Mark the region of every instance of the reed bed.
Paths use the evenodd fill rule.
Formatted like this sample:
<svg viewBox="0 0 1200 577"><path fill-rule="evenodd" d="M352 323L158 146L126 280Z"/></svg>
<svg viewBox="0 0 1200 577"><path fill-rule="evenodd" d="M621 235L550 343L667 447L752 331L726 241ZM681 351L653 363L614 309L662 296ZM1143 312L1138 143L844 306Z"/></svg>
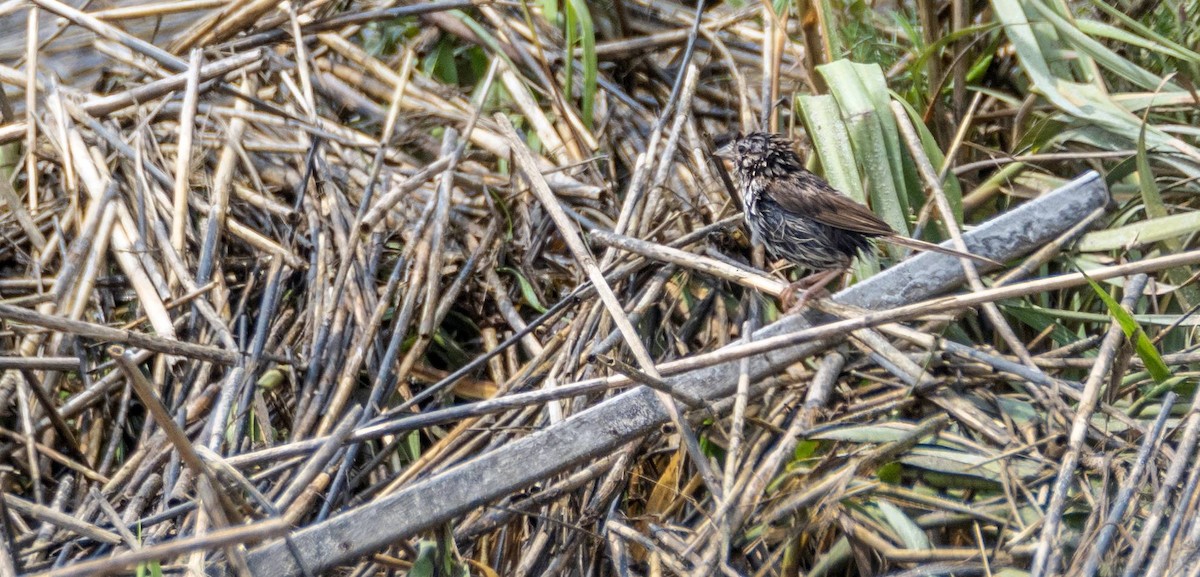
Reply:
<svg viewBox="0 0 1200 577"><path fill-rule="evenodd" d="M995 0L975 14L964 1L903 3L611 1L193 1L80 7L60 0L0 1L0 370L0 575L191 574L284 575L1165 575L1195 570L1200 518L1196 516L1195 305L1197 150L1193 6ZM913 237L979 242L985 226L1055 189L1112 196L1080 212L1039 215L1058 224L1008 228L1003 270L963 271L956 262L910 266L917 276L959 275L927 290L851 289L800 314L780 310L777 297L797 272L754 247L742 226L735 184L711 152L721 134L763 129L794 134L815 171ZM849 285L879 275L909 255L883 248L855 265Z"/></svg>

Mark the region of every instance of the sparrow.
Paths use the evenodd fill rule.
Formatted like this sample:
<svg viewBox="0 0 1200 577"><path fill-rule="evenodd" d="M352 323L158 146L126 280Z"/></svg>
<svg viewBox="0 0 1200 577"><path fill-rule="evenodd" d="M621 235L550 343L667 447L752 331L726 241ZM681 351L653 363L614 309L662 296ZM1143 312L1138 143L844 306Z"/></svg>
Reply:
<svg viewBox="0 0 1200 577"><path fill-rule="evenodd" d="M790 285L784 293L783 304L786 309L801 308L830 282L845 272L855 257L872 249L872 240L876 239L921 251L930 251L974 260L989 265L1002 266L993 260L900 235L865 206L842 194L821 178L805 169L790 140L784 136L760 131L744 135L740 133L713 154L733 162L744 211L744 217L754 242L762 245L776 258L786 260L809 270L812 274ZM805 289L793 306L794 291Z"/></svg>

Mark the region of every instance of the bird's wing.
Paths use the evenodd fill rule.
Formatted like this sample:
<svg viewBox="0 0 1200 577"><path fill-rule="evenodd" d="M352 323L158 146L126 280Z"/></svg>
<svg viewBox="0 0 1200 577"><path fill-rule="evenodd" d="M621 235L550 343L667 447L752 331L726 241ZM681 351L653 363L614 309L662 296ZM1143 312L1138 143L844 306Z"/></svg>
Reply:
<svg viewBox="0 0 1200 577"><path fill-rule="evenodd" d="M765 194L775 201L785 210L800 216L809 218L830 226L871 236L885 236L895 234L894 230L866 207L843 195L822 179L807 171L789 174L787 178L772 178Z"/></svg>

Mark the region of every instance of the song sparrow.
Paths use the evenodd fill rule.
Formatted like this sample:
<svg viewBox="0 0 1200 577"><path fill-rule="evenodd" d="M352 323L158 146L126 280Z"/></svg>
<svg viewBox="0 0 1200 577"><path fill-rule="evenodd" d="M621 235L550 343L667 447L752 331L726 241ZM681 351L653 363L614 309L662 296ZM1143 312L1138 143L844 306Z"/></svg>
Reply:
<svg viewBox="0 0 1200 577"><path fill-rule="evenodd" d="M795 290L805 288L795 306L801 306L847 269L854 256L870 249L872 238L911 248L970 258L987 264L1000 265L990 259L949 249L930 243L901 236L866 207L843 195L822 179L804 168L789 139L784 136L760 132L738 135L714 154L733 160L744 207L744 215L755 242L763 244L771 254L809 269L813 274L792 284L784 295L784 308L792 308L790 301Z"/></svg>

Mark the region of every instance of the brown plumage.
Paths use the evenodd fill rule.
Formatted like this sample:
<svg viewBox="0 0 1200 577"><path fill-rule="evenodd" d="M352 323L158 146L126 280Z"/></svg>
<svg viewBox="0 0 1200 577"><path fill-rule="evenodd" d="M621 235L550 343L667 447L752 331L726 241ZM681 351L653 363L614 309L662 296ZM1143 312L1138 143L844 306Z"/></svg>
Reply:
<svg viewBox="0 0 1200 577"><path fill-rule="evenodd" d="M733 160L744 207L746 220L755 241L764 245L771 254L809 269L815 273L795 284L809 289L801 296L800 305L845 270L856 255L871 248L871 238L911 248L968 258L987 264L1000 265L995 261L900 235L866 207L843 195L822 179L804 168L789 139L780 135L756 132L743 136L739 134L716 154Z"/></svg>

